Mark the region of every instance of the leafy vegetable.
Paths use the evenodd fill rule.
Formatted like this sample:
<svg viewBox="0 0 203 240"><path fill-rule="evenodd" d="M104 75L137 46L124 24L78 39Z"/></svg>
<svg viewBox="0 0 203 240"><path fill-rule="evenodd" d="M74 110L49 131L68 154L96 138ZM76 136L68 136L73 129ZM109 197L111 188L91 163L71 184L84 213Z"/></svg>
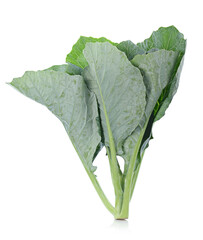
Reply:
<svg viewBox="0 0 203 240"><path fill-rule="evenodd" d="M26 96L46 106L63 124L97 192L104 204L116 219L127 219L129 214L129 204L137 178L144 153L152 136L153 123L163 117L173 97L177 90L185 52L186 42L183 36L174 26L160 28L142 43L135 44L130 41L125 41L118 44L104 38L81 37L73 47L71 52L66 56L67 64L53 66L42 71L32 72L26 72L22 77L13 79L10 84ZM95 174L96 168L92 163L102 147L106 147L115 194L115 207L110 203L101 188ZM125 160L124 172L121 171L117 156L121 156Z"/></svg>

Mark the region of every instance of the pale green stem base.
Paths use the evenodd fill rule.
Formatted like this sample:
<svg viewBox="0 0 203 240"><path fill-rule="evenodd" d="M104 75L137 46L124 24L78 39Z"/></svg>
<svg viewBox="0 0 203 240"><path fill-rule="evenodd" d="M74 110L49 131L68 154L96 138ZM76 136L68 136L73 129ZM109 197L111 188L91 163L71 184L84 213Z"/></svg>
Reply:
<svg viewBox="0 0 203 240"><path fill-rule="evenodd" d="M115 206L114 208L105 195L98 182L95 175L86 168L85 168L98 194L100 198L106 207L113 215L115 219L120 220L128 219L129 213L129 204L132 197L133 192L139 171L142 159L140 159L140 162L135 171L135 167L136 161L139 151L142 140L147 124L148 123L146 123L140 134L139 138L134 149L134 151L129 164L127 173L124 179L123 178L124 182L123 190L121 187L122 177L124 177L121 172L116 158L115 155L115 150L114 143L112 147L114 151L109 151L111 150L107 148L107 153L108 155L111 172L112 179L114 187L115 193Z"/></svg>

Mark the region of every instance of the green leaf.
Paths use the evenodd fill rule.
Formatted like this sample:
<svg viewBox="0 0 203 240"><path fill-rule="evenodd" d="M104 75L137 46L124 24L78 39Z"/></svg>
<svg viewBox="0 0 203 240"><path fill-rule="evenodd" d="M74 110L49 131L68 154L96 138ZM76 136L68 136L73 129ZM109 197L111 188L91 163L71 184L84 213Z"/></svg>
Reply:
<svg viewBox="0 0 203 240"><path fill-rule="evenodd" d="M113 135L116 148L118 154L122 154L123 150L122 148L124 140L132 133L139 123L144 113L146 101L145 99L146 95L146 90L144 85L142 76L138 68L134 67L129 61L124 53L120 51L114 46L107 42L105 43L87 43L84 51L84 55L89 65L84 70L83 75L89 89L95 93L97 97L101 113L101 119L105 141L105 146L109 146L109 139L108 130L109 124Z"/></svg>
<svg viewBox="0 0 203 240"><path fill-rule="evenodd" d="M86 84L81 76L71 76L65 73L51 70L45 70L47 71L27 72L20 78L15 78L10 84L26 96L46 106L56 117L60 119L64 126L78 154L86 169L89 169L92 173L97 168L92 165L93 158L96 150L101 141L100 130L100 126L98 126L98 109L95 95L87 89Z"/></svg>
<svg viewBox="0 0 203 240"><path fill-rule="evenodd" d="M137 55L133 58L131 62L137 67L141 70L144 79L144 83L146 87L147 95L147 101L144 115L138 126L135 130L132 135L127 138L124 144L125 153L123 156L126 161L125 172L127 171L128 165L133 152L135 146L139 138L141 130L152 114L157 101L159 98L163 90L169 82L177 59L178 54L172 51L160 50L155 52L154 52L143 55ZM147 129L147 134L144 135L141 146L144 144L145 148L149 142L144 142L150 139L151 135L151 129ZM150 123L150 128L152 127L152 123Z"/></svg>
<svg viewBox="0 0 203 240"><path fill-rule="evenodd" d="M98 42L108 42L112 44L113 45L117 45L117 43L114 43L107 39L103 37L99 38L87 37L81 36L78 41L74 44L70 53L68 54L66 58L66 62L72 63L73 64L83 69L84 68L88 65L88 64L83 54L83 51L85 48L86 43L91 42L93 43Z"/></svg>
<svg viewBox="0 0 203 240"><path fill-rule="evenodd" d="M157 49L161 50L162 49L175 51L181 54L182 55L184 54L186 45L186 40L185 42L184 37L174 26L169 26L171 27L163 27L159 28L156 32L155 30L150 37L142 42L137 44L137 51L136 55L139 54L140 51L144 51L142 52L145 53L152 49Z"/></svg>
<svg viewBox="0 0 203 240"><path fill-rule="evenodd" d="M172 51L160 50L155 52L149 53L145 55L137 55L131 60L132 64L140 69L143 74L144 78L144 83L146 87L147 91L147 103L145 111L145 117L148 118L151 114L152 113L156 103L160 96L164 88L166 87L170 80L173 73L174 68L176 64L178 53Z"/></svg>
<svg viewBox="0 0 203 240"><path fill-rule="evenodd" d="M81 75L82 68L81 70L81 68L70 63L66 64L58 65L55 65L47 69L44 70L54 70L54 71L66 73L70 75Z"/></svg>
<svg viewBox="0 0 203 240"><path fill-rule="evenodd" d="M142 54L147 53L153 49L162 49L175 51L178 55L177 59L176 64L174 67L170 82L166 87L162 93L155 107L154 116L155 114L155 121L156 121L163 117L173 97L177 90L179 82L180 74L182 69L183 61L183 57L185 53L186 44L186 40L184 38L183 34L178 31L174 26L164 28L164 27L159 28L157 31L153 32L151 36L143 42L136 45L136 51L134 51L135 56L136 55L141 53L139 52L142 52Z"/></svg>
<svg viewBox="0 0 203 240"><path fill-rule="evenodd" d="M67 73L70 75L80 75L82 74L82 70L81 68L74 65L70 63L66 64L60 65L55 65L47 69L45 69L45 71L48 70L52 70L60 72ZM104 145L103 140L102 138L101 141L99 145L97 146L93 159L94 160L99 152L100 152ZM100 117L98 117L97 122L98 120L98 124L100 127ZM102 137L102 132L100 128L100 134Z"/></svg>

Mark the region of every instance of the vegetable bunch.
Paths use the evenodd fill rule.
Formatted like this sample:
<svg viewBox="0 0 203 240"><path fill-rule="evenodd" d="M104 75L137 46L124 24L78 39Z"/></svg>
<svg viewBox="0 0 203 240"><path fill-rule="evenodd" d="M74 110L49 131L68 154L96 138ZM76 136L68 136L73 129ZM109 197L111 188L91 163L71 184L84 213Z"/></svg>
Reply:
<svg viewBox="0 0 203 240"><path fill-rule="evenodd" d="M177 90L185 52L186 42L183 36L174 26L165 28L161 27L142 43L135 44L130 41L124 41L118 44L104 38L80 37L66 58L67 64L59 65L40 71L27 71L22 77L13 79L10 84L26 96L46 106L62 123L83 164L86 171L103 203L116 219L127 219L129 214L129 204L134 188L144 153L152 136L152 129L153 123L163 117L173 97ZM115 205L113 206L108 200L100 186L95 174L96 168L93 162L99 152L105 146L108 157L115 194ZM125 163L123 172L120 168L117 156L123 157Z"/></svg>

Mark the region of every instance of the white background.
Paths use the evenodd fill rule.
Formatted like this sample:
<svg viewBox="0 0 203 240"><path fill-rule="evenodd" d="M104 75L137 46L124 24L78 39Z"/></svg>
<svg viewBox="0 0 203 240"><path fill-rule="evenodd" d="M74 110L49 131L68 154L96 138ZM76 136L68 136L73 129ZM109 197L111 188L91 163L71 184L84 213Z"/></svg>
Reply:
<svg viewBox="0 0 203 240"><path fill-rule="evenodd" d="M156 0L150 1L123 1L59 0L51 1L8 0L1 2L0 11L0 67L0 206L0 240L24 240L107 239L172 240L203 240L203 144L202 140L203 130L202 106L203 102L203 80L202 76L203 62L202 58L203 22L201 1ZM115 42L129 39L136 43L148 38L152 32L160 27L174 25L187 37L187 53L178 91L164 118L155 124L153 131L154 138L146 152L140 172L130 208L130 216L128 221L115 221L109 212L105 208L96 193L78 157L75 152L61 123L44 107L25 97L4 83L11 81L13 77L19 77L27 70L37 70L46 68L52 65L65 63L65 58L80 35L98 37L104 36ZM103 150L95 163L98 167L97 175L105 191L112 201L113 197L108 161Z"/></svg>

